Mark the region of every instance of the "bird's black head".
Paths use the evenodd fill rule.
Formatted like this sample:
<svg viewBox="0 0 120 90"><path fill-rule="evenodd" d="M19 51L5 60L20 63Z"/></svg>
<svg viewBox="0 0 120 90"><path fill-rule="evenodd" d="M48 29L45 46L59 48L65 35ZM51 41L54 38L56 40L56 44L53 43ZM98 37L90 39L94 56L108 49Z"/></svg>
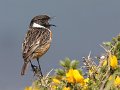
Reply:
<svg viewBox="0 0 120 90"><path fill-rule="evenodd" d="M36 16L32 19L30 23L30 27L41 27L50 28L50 26L54 26L56 25L49 24L49 20L52 19L47 15L40 15Z"/></svg>

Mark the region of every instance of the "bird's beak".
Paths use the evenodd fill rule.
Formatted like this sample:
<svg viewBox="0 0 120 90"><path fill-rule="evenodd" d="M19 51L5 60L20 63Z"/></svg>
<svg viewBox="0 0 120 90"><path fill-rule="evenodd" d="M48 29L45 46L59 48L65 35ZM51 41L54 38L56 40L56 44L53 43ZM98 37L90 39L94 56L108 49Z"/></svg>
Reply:
<svg viewBox="0 0 120 90"><path fill-rule="evenodd" d="M57 25L52 24L48 24L51 26L57 27L55 26Z"/></svg>
<svg viewBox="0 0 120 90"><path fill-rule="evenodd" d="M49 18L51 19L49 20L54 19L56 18L56 16L53 16ZM50 24L48 25L56 27L56 25L52 24Z"/></svg>

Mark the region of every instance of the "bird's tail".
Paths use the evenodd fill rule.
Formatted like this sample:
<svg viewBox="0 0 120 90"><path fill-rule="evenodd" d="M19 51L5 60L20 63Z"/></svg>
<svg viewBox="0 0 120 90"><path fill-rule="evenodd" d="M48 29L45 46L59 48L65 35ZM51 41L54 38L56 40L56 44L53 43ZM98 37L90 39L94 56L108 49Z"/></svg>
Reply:
<svg viewBox="0 0 120 90"><path fill-rule="evenodd" d="M26 71L28 64L28 62L24 62L24 63L21 70L21 75L24 75Z"/></svg>

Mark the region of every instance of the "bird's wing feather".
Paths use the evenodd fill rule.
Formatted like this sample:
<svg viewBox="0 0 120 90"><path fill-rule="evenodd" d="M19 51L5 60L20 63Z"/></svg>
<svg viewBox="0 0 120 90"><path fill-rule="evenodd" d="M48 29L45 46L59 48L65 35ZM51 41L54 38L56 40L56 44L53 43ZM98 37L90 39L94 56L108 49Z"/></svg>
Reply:
<svg viewBox="0 0 120 90"><path fill-rule="evenodd" d="M48 43L50 43L50 37L51 39L50 34L51 34L50 30L41 28L32 28L30 29L29 29L24 40L23 45L22 43L22 48L23 56L24 60L27 60L30 55L34 53L35 50L39 47L39 48L45 44Z"/></svg>

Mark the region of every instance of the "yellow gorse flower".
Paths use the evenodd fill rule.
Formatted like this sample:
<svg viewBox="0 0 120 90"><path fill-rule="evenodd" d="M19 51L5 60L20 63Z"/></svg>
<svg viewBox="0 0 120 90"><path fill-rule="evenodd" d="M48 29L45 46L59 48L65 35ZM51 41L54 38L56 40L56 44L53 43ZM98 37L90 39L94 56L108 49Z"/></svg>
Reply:
<svg viewBox="0 0 120 90"><path fill-rule="evenodd" d="M82 86L82 89L80 90L88 90L88 84L90 80L91 79L87 78L85 79L84 80L84 84L80 85Z"/></svg>
<svg viewBox="0 0 120 90"><path fill-rule="evenodd" d="M64 87L63 90L71 90L70 87Z"/></svg>
<svg viewBox="0 0 120 90"><path fill-rule="evenodd" d="M71 83L78 83L83 84L84 82L84 77L80 74L78 70L75 70L71 69L67 72L69 73L66 73L66 77L68 82Z"/></svg>
<svg viewBox="0 0 120 90"><path fill-rule="evenodd" d="M60 81L58 79L54 78L53 77L53 82L56 84L60 84Z"/></svg>
<svg viewBox="0 0 120 90"><path fill-rule="evenodd" d="M107 64L107 60L104 60L103 64L101 65L106 66Z"/></svg>
<svg viewBox="0 0 120 90"><path fill-rule="evenodd" d="M110 53L109 58L110 62L110 66L114 69L116 69L118 65L118 61L116 56L115 55L111 55Z"/></svg>
<svg viewBox="0 0 120 90"><path fill-rule="evenodd" d="M73 69L71 69L67 72L69 73L66 73L67 81L70 83L75 83L75 80L73 76Z"/></svg>
<svg viewBox="0 0 120 90"><path fill-rule="evenodd" d="M32 90L32 87L31 86L27 86L27 88L26 86L24 90Z"/></svg>
<svg viewBox="0 0 120 90"><path fill-rule="evenodd" d="M91 80L88 78L87 78L83 80L85 81L83 82L87 83Z"/></svg>
<svg viewBox="0 0 120 90"><path fill-rule="evenodd" d="M115 87L116 86L119 86L120 88L120 76L117 76L114 82Z"/></svg>
<svg viewBox="0 0 120 90"><path fill-rule="evenodd" d="M84 77L81 75L80 74L78 70L73 70L73 75L75 79L76 83L84 83Z"/></svg>
<svg viewBox="0 0 120 90"><path fill-rule="evenodd" d="M52 89L54 90L58 87L54 85L53 84Z"/></svg>

